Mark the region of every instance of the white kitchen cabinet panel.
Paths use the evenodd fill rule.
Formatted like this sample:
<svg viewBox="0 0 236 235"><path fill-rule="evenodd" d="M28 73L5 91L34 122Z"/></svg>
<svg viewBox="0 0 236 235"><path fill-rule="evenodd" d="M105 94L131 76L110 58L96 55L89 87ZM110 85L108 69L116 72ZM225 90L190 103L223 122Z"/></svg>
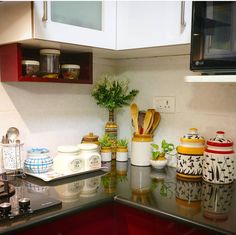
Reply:
<svg viewBox="0 0 236 235"><path fill-rule="evenodd" d="M192 3L189 1L117 1L117 49L129 49L162 46L190 43L191 19Z"/></svg>
<svg viewBox="0 0 236 235"><path fill-rule="evenodd" d="M35 1L33 6L34 34L34 38L67 43L96 47L111 49L115 49L116 43L116 1L49 1L45 2L41 1Z"/></svg>

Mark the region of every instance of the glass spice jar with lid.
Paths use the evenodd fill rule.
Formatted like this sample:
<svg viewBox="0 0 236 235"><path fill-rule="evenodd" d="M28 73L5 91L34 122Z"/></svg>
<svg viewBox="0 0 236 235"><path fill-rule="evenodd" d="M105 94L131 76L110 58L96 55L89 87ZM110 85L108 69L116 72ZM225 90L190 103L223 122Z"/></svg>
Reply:
<svg viewBox="0 0 236 235"><path fill-rule="evenodd" d="M58 78L60 69L59 64L60 50L54 49L41 49L40 52L40 72L43 77L54 78Z"/></svg>

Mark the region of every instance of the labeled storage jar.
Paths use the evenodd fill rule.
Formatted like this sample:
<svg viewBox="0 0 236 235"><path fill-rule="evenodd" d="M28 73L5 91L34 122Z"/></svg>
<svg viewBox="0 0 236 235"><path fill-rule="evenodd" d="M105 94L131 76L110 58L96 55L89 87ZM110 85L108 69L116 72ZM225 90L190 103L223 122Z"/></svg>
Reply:
<svg viewBox="0 0 236 235"><path fill-rule="evenodd" d="M84 162L84 167L85 171L89 171L101 168L101 156L98 152L98 145L94 144L79 144L78 146L80 150L79 156L81 160L82 158Z"/></svg>
<svg viewBox="0 0 236 235"><path fill-rule="evenodd" d="M63 78L66 79L73 79L71 80L77 79L79 78L80 70L80 66L75 64L63 64L61 67L61 73Z"/></svg>
<svg viewBox="0 0 236 235"><path fill-rule="evenodd" d="M59 66L59 64L60 50L52 49L41 49L40 52L40 73L41 73L43 77L54 78L58 78L60 69Z"/></svg>
<svg viewBox="0 0 236 235"><path fill-rule="evenodd" d="M54 169L57 173L64 174L74 174L85 171L85 162L79 154L79 147L77 146L70 145L67 145L63 146L59 146L57 150L58 152L57 156L54 159Z"/></svg>
<svg viewBox="0 0 236 235"><path fill-rule="evenodd" d="M135 133L132 139L131 150L131 163L132 165L141 166L149 166L150 164L150 160L152 156L152 148L151 144L153 143L153 139L152 135L136 134Z"/></svg>
<svg viewBox="0 0 236 235"><path fill-rule="evenodd" d="M46 173L53 165L53 160L50 156L49 154L49 150L46 148L31 148L31 149L27 151L27 158L24 163L24 167L27 172L37 174Z"/></svg>
<svg viewBox="0 0 236 235"><path fill-rule="evenodd" d="M195 128L191 128L190 130L189 128L189 133L180 138L180 144L177 148L178 155L177 156L177 175L181 177L193 179L200 178L202 177L202 160L205 147L205 141L203 137L198 134L198 130Z"/></svg>
<svg viewBox="0 0 236 235"><path fill-rule="evenodd" d="M37 76L38 72L39 72L39 68L40 64L39 61L33 60L22 60L22 75L25 76Z"/></svg>
<svg viewBox="0 0 236 235"><path fill-rule="evenodd" d="M234 178L234 157L233 142L229 139L226 138L223 131L217 131L216 136L212 138L207 141L207 147L205 151L204 150L203 167L203 180L204 180L211 183L221 184L225 184L232 183Z"/></svg>

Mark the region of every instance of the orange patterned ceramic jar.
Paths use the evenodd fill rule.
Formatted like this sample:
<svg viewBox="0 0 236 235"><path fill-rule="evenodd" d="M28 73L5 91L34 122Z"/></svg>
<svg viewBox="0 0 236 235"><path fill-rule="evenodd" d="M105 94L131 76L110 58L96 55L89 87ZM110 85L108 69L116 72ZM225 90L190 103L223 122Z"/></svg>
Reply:
<svg viewBox="0 0 236 235"><path fill-rule="evenodd" d="M193 179L202 177L202 160L205 147L205 141L203 137L198 134L198 130L195 128L191 128L190 130L189 128L189 133L180 138L180 144L177 148L178 155L177 158L177 175L181 177L187 178L191 178Z"/></svg>

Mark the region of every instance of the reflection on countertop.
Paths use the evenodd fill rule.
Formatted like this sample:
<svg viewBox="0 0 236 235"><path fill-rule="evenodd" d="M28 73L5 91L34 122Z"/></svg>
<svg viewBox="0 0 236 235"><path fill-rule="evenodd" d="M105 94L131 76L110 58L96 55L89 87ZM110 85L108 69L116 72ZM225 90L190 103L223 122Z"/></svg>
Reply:
<svg viewBox="0 0 236 235"><path fill-rule="evenodd" d="M159 215L169 216L169 217L183 222L187 222L220 232L227 234L229 233L236 234L236 226L234 220L236 213L236 197L234 193L236 185L235 183L223 185L212 184L199 180L192 180L184 178L176 177L176 169L171 167L167 167L161 170L158 170L148 166L143 167L130 165L129 163L119 162L112 162L111 165L110 170L106 175L101 177L107 179L100 182L104 184L105 192L116 194L115 201L129 205L139 209L143 209L152 213ZM122 176L120 179L120 172L122 172ZM109 180L110 184L106 184Z"/></svg>
<svg viewBox="0 0 236 235"><path fill-rule="evenodd" d="M106 171L99 171L79 176L47 183L29 176L24 180L18 180L15 186L17 197L23 197L26 193L38 197L42 195L58 199L62 201L62 207L56 210L49 209L39 214L31 216L27 222L37 222L60 215L78 212L82 210L114 201L120 203L143 210L148 211L159 216L164 216L182 222L206 228L226 234L236 234L236 223L233 221L236 216L236 197L234 194L236 184L221 185L211 184L200 180L192 180L176 178L176 169L169 167L159 170L148 167L133 166L128 162L118 162L114 161L105 163ZM15 224L14 221L9 224L1 227L0 232L4 232L4 228L8 228L14 229ZM22 227L28 225L22 219ZM19 220L16 225L19 226Z"/></svg>

